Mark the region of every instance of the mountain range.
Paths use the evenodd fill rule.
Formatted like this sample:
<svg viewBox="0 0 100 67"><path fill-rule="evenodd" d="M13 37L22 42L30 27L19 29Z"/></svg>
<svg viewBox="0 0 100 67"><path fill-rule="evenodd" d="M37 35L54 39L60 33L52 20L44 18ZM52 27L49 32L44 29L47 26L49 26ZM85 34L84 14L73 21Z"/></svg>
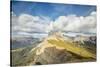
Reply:
<svg viewBox="0 0 100 67"><path fill-rule="evenodd" d="M96 61L96 36L85 36L79 35L75 37L64 36L62 33L57 33L59 32L55 33L51 35L50 35L42 40L41 41L37 39L38 40L34 39L31 40L35 42L34 44L32 41L32 43L31 47L29 44L26 43L31 41L28 41L28 38L25 39L26 41L22 43L24 44L23 45L25 44L29 46L26 47L24 46L25 47L15 48L17 49L12 49L11 51L12 57L11 55L12 61L11 65L14 66L18 66L33 65L51 64L67 63L83 62L85 61L89 62L90 61ZM15 40L16 41L12 41L17 44L15 45L19 44L21 44ZM22 42L23 40L24 41L24 39L18 39L18 40ZM13 43L12 45L14 45Z"/></svg>

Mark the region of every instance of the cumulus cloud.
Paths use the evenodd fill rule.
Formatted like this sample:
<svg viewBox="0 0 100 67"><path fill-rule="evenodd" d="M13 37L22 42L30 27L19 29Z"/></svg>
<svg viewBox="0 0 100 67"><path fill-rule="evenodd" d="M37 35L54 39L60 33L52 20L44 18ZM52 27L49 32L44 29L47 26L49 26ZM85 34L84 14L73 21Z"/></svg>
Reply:
<svg viewBox="0 0 100 67"><path fill-rule="evenodd" d="M23 35L25 34L26 35L30 35L34 33L48 33L50 22L51 22L50 19L46 18L42 16L43 17L28 15L30 14L22 14L18 16L16 16L13 12L12 15L12 34L16 34L20 35L24 34ZM26 34L26 33L27 33L28 34Z"/></svg>
<svg viewBox="0 0 100 67"><path fill-rule="evenodd" d="M89 16L84 16L86 17L82 16L71 15L65 16L60 16L54 21L53 26L54 29L52 30L65 31L77 32L81 32L92 33L96 33L96 12L92 12Z"/></svg>
<svg viewBox="0 0 100 67"><path fill-rule="evenodd" d="M59 16L59 17L54 20L56 21L51 20L49 17L41 16L34 16L27 14L22 14L18 16L16 16L16 13L15 15L13 11L12 14L12 34L23 35L31 35L35 33L47 33L51 31L63 31L68 32L68 31L72 32L76 32L83 33L81 32L90 33L96 33L96 12L92 12L89 16L79 16L73 15L63 16Z"/></svg>

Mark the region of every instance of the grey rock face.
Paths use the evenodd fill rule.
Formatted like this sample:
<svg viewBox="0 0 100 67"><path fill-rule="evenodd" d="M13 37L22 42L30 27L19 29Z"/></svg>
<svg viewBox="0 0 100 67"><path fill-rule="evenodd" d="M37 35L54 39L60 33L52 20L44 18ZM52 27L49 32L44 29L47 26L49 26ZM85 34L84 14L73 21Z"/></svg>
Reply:
<svg viewBox="0 0 100 67"><path fill-rule="evenodd" d="M39 63L42 64L51 64L64 63L68 61L69 61L72 56L71 53L68 52L64 49L62 49L60 50L55 47L47 47L49 48L45 48L44 52L39 55L36 55L35 58L35 64Z"/></svg>

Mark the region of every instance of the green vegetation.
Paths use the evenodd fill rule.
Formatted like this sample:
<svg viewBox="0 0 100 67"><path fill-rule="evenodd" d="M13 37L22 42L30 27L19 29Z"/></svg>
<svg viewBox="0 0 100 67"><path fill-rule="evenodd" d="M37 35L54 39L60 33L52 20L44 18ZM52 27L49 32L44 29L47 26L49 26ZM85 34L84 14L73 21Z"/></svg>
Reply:
<svg viewBox="0 0 100 67"><path fill-rule="evenodd" d="M77 46L75 46L75 43L73 43L59 39L60 38L56 38L59 40L54 40L52 39L48 40L48 42L56 46L62 47L66 49L66 50L79 55L86 58L91 57L89 58L94 58L95 59L96 58L95 54L92 53L88 51L84 48Z"/></svg>

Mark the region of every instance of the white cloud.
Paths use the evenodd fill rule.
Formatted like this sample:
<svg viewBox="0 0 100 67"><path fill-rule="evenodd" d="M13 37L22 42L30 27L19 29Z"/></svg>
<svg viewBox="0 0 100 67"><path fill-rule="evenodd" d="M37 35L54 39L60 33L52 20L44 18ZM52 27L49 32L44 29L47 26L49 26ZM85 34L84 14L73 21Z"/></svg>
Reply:
<svg viewBox="0 0 100 67"><path fill-rule="evenodd" d="M53 25L53 28L56 30L66 31L77 32L83 32L92 33L96 33L96 12L92 12L89 16L83 17L85 16L78 16L74 15L64 16L59 16L56 20Z"/></svg>
<svg viewBox="0 0 100 67"><path fill-rule="evenodd" d="M38 32L47 33L52 30L55 31L64 31L68 32L66 31L77 32L81 32L92 33L96 33L96 12L92 12L89 16L84 16L86 17L82 16L71 15L65 16L60 16L56 19L54 20L56 21L52 21L49 17L41 16L34 16L27 14L22 14L18 16L16 16L16 13L15 15L13 11L12 14L12 34L16 34L15 33L19 35L31 35L35 32Z"/></svg>
<svg viewBox="0 0 100 67"><path fill-rule="evenodd" d="M46 18L42 16L42 17L39 17L39 16L32 16L32 15L28 15L28 14L21 14L22 15L16 16L16 15L13 15L14 13L12 13L12 34L16 32L18 33L18 35L21 35L19 34L21 32L21 34L24 34L24 35L30 35L33 34L34 32L47 33L49 29L50 22L51 22L50 19ZM25 34L26 32L27 34ZM32 33L29 33L32 32ZM42 17L43 17L43 18Z"/></svg>

